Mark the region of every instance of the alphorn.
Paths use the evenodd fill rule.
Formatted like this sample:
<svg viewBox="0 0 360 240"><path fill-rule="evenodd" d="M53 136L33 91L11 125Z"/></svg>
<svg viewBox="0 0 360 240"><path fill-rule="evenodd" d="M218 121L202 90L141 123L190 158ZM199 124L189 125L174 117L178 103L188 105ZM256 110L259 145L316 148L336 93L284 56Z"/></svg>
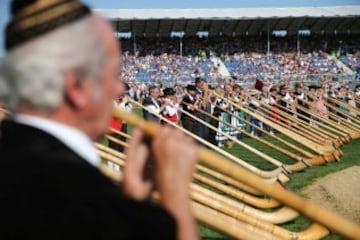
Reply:
<svg viewBox="0 0 360 240"><path fill-rule="evenodd" d="M105 138L110 141L120 145L124 147L126 147L129 145L125 142L121 141L118 139L114 137L109 135L105 135Z"/></svg>
<svg viewBox="0 0 360 240"><path fill-rule="evenodd" d="M191 190L209 198L213 200L222 202L223 205L233 209L233 212L243 212L253 217L255 217L266 222L275 223L282 223L287 222L292 220L298 216L297 212L287 207L281 207L271 212L265 212L254 208L250 206L240 202L227 198L222 195L209 190L196 184L191 183ZM100 156L109 160L123 167L124 165L123 160L115 156L112 156L102 151L96 151ZM195 196L193 200L198 200Z"/></svg>
<svg viewBox="0 0 360 240"><path fill-rule="evenodd" d="M113 128L108 129L112 132L124 137L128 139L129 139L133 138L128 134L121 131L119 131Z"/></svg>
<svg viewBox="0 0 360 240"><path fill-rule="evenodd" d="M199 193L203 196L214 201L218 202L227 207L232 208L234 212L232 215L236 213L241 212L253 217L269 223L278 224L284 223L292 220L296 218L299 214L291 208L285 207L281 207L271 212L267 212L256 209L250 206L245 204L226 197L222 195L209 190L210 189L203 188L197 185L192 184L191 189Z"/></svg>
<svg viewBox="0 0 360 240"><path fill-rule="evenodd" d="M337 147L341 147L343 143L347 142L342 140L340 136L333 133L328 129L326 125L324 127L322 124L320 128L316 128L312 125L310 123L315 121L314 117L313 119L312 119L305 115L303 114L306 113L311 110L309 109L305 110L307 111L302 110L298 111L300 106L302 107L301 105L297 104L295 105L296 113L297 117L298 115L297 121L309 126L310 128L317 131L317 133L321 133L323 136L327 136L335 141L337 145ZM320 121L316 121L315 124L320 125L321 123ZM280 105L279 107L284 110L284 107Z"/></svg>
<svg viewBox="0 0 360 240"><path fill-rule="evenodd" d="M209 175L214 178L215 178L232 186L238 188L236 189L241 189L246 192L251 194L250 196L252 195L257 196L261 195L261 193L253 188L252 188L245 184L234 179L224 175L206 167L199 164L196 164L196 169L199 171ZM96 147L101 150L111 154L121 159L125 159L126 157L124 154L118 151L102 145L98 143L95 143ZM263 206L266 205L270 204L275 207L276 206L280 205L278 203L274 204L273 200L267 199L265 204L257 204L262 208L267 208ZM276 182L272 183L275 184ZM263 196L262 199L264 199ZM253 200L256 201L258 200Z"/></svg>
<svg viewBox="0 0 360 240"><path fill-rule="evenodd" d="M325 122L325 123L329 124L335 128L353 137L351 134L354 132L352 129L350 129L343 125L339 124L338 125L339 117L340 116L333 116L333 119L320 118L320 117L310 111L311 112L308 112L311 116L316 118L320 120L319 121ZM304 102L309 105L313 104L312 103L305 100L301 100ZM328 113L331 113L329 110Z"/></svg>
<svg viewBox="0 0 360 240"><path fill-rule="evenodd" d="M308 158L309 159L303 159L304 163L308 165L322 165L328 160L324 160L321 156L316 156L307 151L306 151L302 148L295 145L279 137L275 134L273 134L263 128L260 127L252 123L246 119L229 111L230 110L223 109L225 112L243 122L255 128L259 131L271 138L272 138L277 141L300 153L304 156Z"/></svg>
<svg viewBox="0 0 360 240"><path fill-rule="evenodd" d="M192 211L196 220L202 224L214 229L231 237L235 239L251 239L255 237L257 239L285 239L283 238L277 237L265 231L248 224L239 221L227 215L213 209L197 202L192 201ZM122 172L116 172L111 168L101 163L99 170L114 181L121 182L123 178ZM151 195L152 200L157 201L159 200L159 196L155 191ZM100 156L106 158L106 155L99 152Z"/></svg>
<svg viewBox="0 0 360 240"><path fill-rule="evenodd" d="M234 208L228 205L221 201L213 201L213 193L208 190L204 189L205 193L200 187L194 187L193 185L193 190L191 194L194 199L195 200L216 210L217 212L221 212L233 218L251 225L255 227L268 232L282 239L318 239L327 235L329 232L328 230L320 225L313 223L307 230L300 232L291 232L278 226L272 224L264 221L258 218L252 217L248 215L242 211L235 211ZM226 234L228 234L226 228L224 230L224 225L217 225L212 227L217 230ZM113 161L113 159L109 159L109 156L105 155L100 152L100 155L110 161ZM123 165L123 163L120 159L120 164ZM118 159L115 163L119 163ZM107 147L102 146L103 149ZM207 220L210 221L210 219Z"/></svg>
<svg viewBox="0 0 360 240"><path fill-rule="evenodd" d="M318 205L276 185L269 184L260 177L236 164L204 148L200 148L197 154L197 158L208 166L217 170L233 178L246 183L250 186L262 192L266 195L275 199L284 204L289 206L299 212L330 229L343 235L351 239L359 239L360 233L360 226ZM146 134L150 136L156 135L160 131L160 126L154 123L147 122L134 115L126 113L118 109L114 109L112 114L116 117L124 120L128 123L142 130Z"/></svg>
<svg viewBox="0 0 360 240"><path fill-rule="evenodd" d="M259 192L252 188L251 188L244 184L226 176L205 167L198 164L196 166L198 170L214 177L228 184L236 187L243 190L248 193L252 194L253 195L261 195ZM187 134L199 142L219 153L224 156L235 161L235 162L239 160L233 155L214 145L208 142L178 125L171 122L167 119L163 118L159 115L162 119L164 121ZM110 128L110 131L114 133L118 134L130 140L131 140L132 137L130 135L120 131ZM276 184L277 182L272 179L265 179L271 183ZM115 155L118 151L112 150ZM102 147L98 145L97 143L97 147Z"/></svg>
<svg viewBox="0 0 360 240"><path fill-rule="evenodd" d="M331 144L336 141L336 139L331 137L327 134L314 127L298 118L294 116L295 115L300 116L298 113L291 110L290 111L294 114L293 116L287 112L289 109L288 109L283 106L279 105L279 111L276 113L283 117L292 122L296 124L290 124L290 127L294 127L299 130L303 132L305 132L305 136L307 133L311 138L315 137L319 139L323 142L331 142ZM267 109L267 112L272 112L271 108L272 107L266 104L265 104L260 101L259 104Z"/></svg>
<svg viewBox="0 0 360 240"><path fill-rule="evenodd" d="M244 191L253 195L257 196L261 195L259 192L252 188L251 188L244 184L240 182L219 173L198 164L197 163L196 167L199 171L203 172L217 179ZM171 122L167 119L163 118L163 120L170 124L176 128L192 137L206 146L212 149L222 155L236 162L238 159L233 155L214 145L208 142L178 125ZM121 135L130 140L132 138L130 135L114 129L110 128L111 132ZM111 152L118 157L119 152L111 149L106 149ZM276 178L275 181L272 179L266 179L270 183L277 184ZM104 149L102 145L96 144L97 147Z"/></svg>
<svg viewBox="0 0 360 240"><path fill-rule="evenodd" d="M333 121L337 122L339 121L339 116L334 115L331 111L327 111L327 113L329 117L329 119L321 118L314 113L308 110L308 111L305 110L308 114L312 116L312 117L311 121L314 121L314 118L318 119L317 124L318 124L323 127L324 127L324 125L319 123L325 123L330 125L333 127L331 130L334 131L334 127L335 128L347 134L349 134L353 133L354 129L350 127L346 126L348 123L349 122L343 122L342 126L336 123L331 123L331 120L335 120ZM300 99L298 98L296 99L300 100L305 103L309 106L313 106L314 104L314 102L310 102L304 99ZM298 106L297 104L296 108L300 109L304 109L304 107L302 106ZM328 105L330 105L328 103L324 102L325 105L329 107ZM334 119L331 119L331 115L332 117ZM339 132L337 131L335 131L335 132Z"/></svg>
<svg viewBox="0 0 360 240"><path fill-rule="evenodd" d="M247 131L234 126L224 121L220 121L222 122L226 125L230 127L234 127L234 129L241 132L247 136L256 140L280 152L297 161L303 161L305 165L309 166L312 165L312 164L303 158L291 152L269 142L259 137L253 135L247 132ZM222 111L242 122L245 122L250 125L254 127L258 130L267 135L277 140L280 140L273 134L271 134L262 128L253 124L247 120L233 113L226 109L221 109L221 111ZM214 116L200 109L197 110L211 118L215 118ZM297 151L299 148L293 145L289 144L286 145L290 147ZM305 153L305 156L313 156L309 153ZM281 142L284 143L288 143L289 142L283 141ZM299 152L304 153L304 150ZM291 169L295 172L297 170Z"/></svg>
<svg viewBox="0 0 360 240"><path fill-rule="evenodd" d="M338 109L339 110L343 112L344 112L349 115L359 124L360 119L359 114L360 116L360 109L354 106L353 106L346 102L340 100L333 97L328 97L327 99L326 97L327 103L331 104L329 103L335 104L339 106L343 107L343 110L344 109L348 109L349 111L356 112L356 115L352 115L350 112L342 110L342 109Z"/></svg>
<svg viewBox="0 0 360 240"><path fill-rule="evenodd" d="M331 147L331 145L334 147L335 151L324 154L321 155L326 162L330 162L334 160L339 160L342 154L342 151L338 148L343 145L342 144L343 141L340 139L336 139L338 140L334 140L334 142L329 142L328 144L329 146L327 147ZM264 115L264 113L258 110L257 113L263 116L271 121L271 120L268 115ZM295 118L289 114L280 111L279 113L283 115L291 116L291 118ZM288 128L288 126L280 121L276 122L278 123L286 128ZM318 129L322 132L326 133L326 135L330 135L332 134L328 134L321 129ZM304 136L308 133L306 132L305 132L301 134ZM322 144L318 142L318 144L322 145ZM296 127L300 130L301 128ZM299 115L297 112L296 115ZM305 112L308 110L304 110ZM296 138L292 138L295 139L296 141ZM290 126L292 125L290 124L289 124ZM312 121L314 120L309 120Z"/></svg>
<svg viewBox="0 0 360 240"><path fill-rule="evenodd" d="M280 204L272 199L268 198L261 198L253 196L231 186L227 186L211 179L200 174L194 173L194 179L198 181L208 185L233 197L239 200L247 203L258 208L274 208L279 206ZM125 159L125 155L117 151L99 144L95 144L97 148L103 151L111 154L121 159ZM203 169L206 167L196 164L196 169Z"/></svg>
<svg viewBox="0 0 360 240"><path fill-rule="evenodd" d="M339 100L333 97L329 97L326 99L328 102L332 102L334 103L342 106L346 108L351 109L351 111L356 112L356 116L360 117L360 109L354 106L350 105L350 104Z"/></svg>
<svg viewBox="0 0 360 240"><path fill-rule="evenodd" d="M0 112L1 112L7 115L10 115L10 112L9 111L5 109L0 107Z"/></svg>
<svg viewBox="0 0 360 240"><path fill-rule="evenodd" d="M276 124L275 126L274 124L272 125L274 129L289 137L310 149L315 152L321 155L332 155L332 154L335 150L333 146L323 146L316 144L301 136L292 132L289 130L281 126ZM264 117L249 110L240 106L232 101L227 99L224 100L226 100L232 105L238 109L242 110L243 112L256 118L267 125L271 125L272 122ZM224 99L224 98L213 91L214 94L220 98Z"/></svg>
<svg viewBox="0 0 360 240"><path fill-rule="evenodd" d="M7 115L11 114L5 109L0 107L0 123L6 116Z"/></svg>
<svg viewBox="0 0 360 240"><path fill-rule="evenodd" d="M271 212L266 211L262 211L240 202L230 199L219 194L206 189L193 183L191 185L191 189L193 192L197 192L202 195L207 197L213 201L220 201L223 205L233 209L234 212L243 212L253 217L255 217L266 222L274 223L275 224L284 223L290 221L294 219L298 216L297 212L287 207L281 207ZM115 161L116 156L111 156L103 152L99 151L98 150L98 154L102 157L104 157L118 164L123 160L117 158ZM195 196L193 195L194 200L200 201L197 198L198 195ZM125 165L122 162L121 166Z"/></svg>
<svg viewBox="0 0 360 240"><path fill-rule="evenodd" d="M292 121L285 117L285 113L284 115L281 111L278 112L279 116L279 120L278 121L274 121L274 123L290 131L295 134L304 138L311 142L320 146L328 145L331 143L325 143L323 139L319 139L321 138L310 132L305 132L297 126ZM269 121L273 121L269 115L270 111L267 111L269 110L265 108L259 109L252 109L249 107L247 107L248 110L258 114L259 115L269 120Z"/></svg>
<svg viewBox="0 0 360 240"><path fill-rule="evenodd" d="M352 116L346 111L343 109L336 107L331 104L327 102L324 102L325 106L333 111L328 111L328 116L335 120L333 121L341 122L342 126L350 131L359 132L358 120Z"/></svg>
<svg viewBox="0 0 360 240"><path fill-rule="evenodd" d="M181 109L178 109L183 113L181 114L185 114L188 116L201 123L207 127L212 129L213 130L218 132L227 138L238 144L244 148L255 154L265 160L271 163L281 169L283 173L288 174L292 172L286 165L282 163L268 155L242 142L228 134L224 132L220 131L219 132L216 128L202 120L186 111Z"/></svg>
<svg viewBox="0 0 360 240"><path fill-rule="evenodd" d="M341 121L341 123L351 131L359 132L360 129L358 123L358 119L357 119L353 116L351 116L348 112L343 109L338 108L334 106L327 102L325 102L326 107L331 108L334 112L329 111L329 113L334 120L337 121Z"/></svg>
<svg viewBox="0 0 360 240"><path fill-rule="evenodd" d="M331 132L338 135L345 142L349 142L351 139L351 137L349 133L340 128L340 126L332 121L328 119L320 119L318 116L302 106L298 105L297 104L296 108L302 111L309 111L307 112L312 118L302 115L302 117L310 121L312 121L316 120L316 124L317 124L322 127L325 128Z"/></svg>
<svg viewBox="0 0 360 240"><path fill-rule="evenodd" d="M254 139L259 142L283 154L299 162L296 164L289 165L285 164L286 168L292 171L301 171L306 168L309 164L304 163L302 158L295 154L289 151L284 149L279 146L269 142L259 137L255 136L254 136L246 131L231 124L227 122L217 118L214 116L200 109L196 110L209 117L218 121L235 130L244 134L250 138ZM271 162L276 166L280 167L284 164L283 163L279 161L274 159L275 161ZM186 102L185 105L187 105Z"/></svg>
<svg viewBox="0 0 360 240"><path fill-rule="evenodd" d="M324 146L328 145L333 146L335 150L334 151L331 155L332 157L330 158L328 157L329 155L324 156L325 161L327 162L331 162L334 160L339 160L342 155L342 151L338 148L343 144L338 144L337 140L335 139L329 140L325 142L324 141L320 141L317 137L318 141L313 135L310 135L310 132L301 130L296 130L296 132L301 134L302 136L306 136L307 134L311 137L305 137L307 138L311 141L315 141L313 142L316 143L322 146ZM269 120L271 120L269 116L266 115L262 112L258 110L256 112L264 117ZM280 124L282 126L286 128L288 128L288 126L284 123L280 121L277 121L276 124ZM282 112L284 113L279 112L284 115L288 113ZM291 120L292 116L291 117L286 118ZM289 129L293 131L295 130L291 129Z"/></svg>
<svg viewBox="0 0 360 240"><path fill-rule="evenodd" d="M219 153L227 157L233 161L237 163L264 178L276 178L281 182L283 183L289 180L289 179L286 173L283 173L283 169L279 168L269 171L262 170L257 168L243 160L230 154L219 148L210 143L208 143L203 139L193 134L189 134L191 133L182 127L182 131L196 139L198 141L213 149ZM146 110L146 108L139 103L135 101L133 101L134 104ZM219 131L217 129L210 125L205 123L207 127L208 127L215 131ZM158 114L154 113L151 114L153 114L160 118L164 120L164 118Z"/></svg>

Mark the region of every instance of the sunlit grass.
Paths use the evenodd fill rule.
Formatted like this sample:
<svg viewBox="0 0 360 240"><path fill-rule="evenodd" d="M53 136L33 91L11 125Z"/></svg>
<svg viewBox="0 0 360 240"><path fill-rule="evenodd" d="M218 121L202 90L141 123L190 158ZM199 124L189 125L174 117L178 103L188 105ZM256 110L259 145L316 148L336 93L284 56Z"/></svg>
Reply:
<svg viewBox="0 0 360 240"><path fill-rule="evenodd" d="M331 173L357 165L360 166L359 156L360 140L355 140L342 146L343 155L340 162L331 163L326 165L313 167L305 169L305 171L292 173L290 181L286 185L287 188L295 193L304 197L303 189L312 183L317 179ZM273 165L246 151L241 147L235 144L234 147L226 150L239 157L247 161L253 165L264 170L272 169L276 168ZM273 150L266 147L252 139L247 138L243 141L282 162L291 163L289 159L283 155ZM300 216L294 220L281 226L291 231L303 231L311 224L310 220L303 216ZM229 238L204 227L200 226L199 229L202 239L229 239ZM323 238L325 240L333 240L342 239L344 238L336 234L332 234Z"/></svg>
<svg viewBox="0 0 360 240"><path fill-rule="evenodd" d="M305 171L292 173L290 181L286 183L286 188L304 197L303 189L312 183L317 179L331 173L356 165L360 165L359 156L360 140L355 140L342 146L343 155L340 162L331 163L326 165L307 168ZM271 170L277 167L266 161L235 143L232 148L225 148L225 150L258 168L264 170ZM246 137L240 140L251 146L286 164L291 164L296 162L288 157L252 139ZM311 224L311 220L303 216L300 216L293 221L280 225L280 226L295 232L304 230ZM204 226L199 226L199 231L202 239L211 240L222 240L229 239L228 237L223 235ZM295 152L295 151L288 148L283 144L273 141L269 136L263 136L263 138L271 142L290 151ZM322 239L327 240L337 240L344 238L336 234L332 234ZM295 141L277 132L277 135L295 145L299 146L299 144ZM135 107L135 114L142 116L141 110ZM128 126L128 131L130 134L132 130L132 126ZM308 149L305 150L313 154L315 153Z"/></svg>

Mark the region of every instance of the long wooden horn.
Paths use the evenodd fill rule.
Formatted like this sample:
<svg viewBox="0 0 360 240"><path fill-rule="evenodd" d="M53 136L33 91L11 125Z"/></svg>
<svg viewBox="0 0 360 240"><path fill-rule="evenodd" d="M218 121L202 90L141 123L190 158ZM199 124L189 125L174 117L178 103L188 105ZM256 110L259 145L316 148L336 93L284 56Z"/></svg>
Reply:
<svg viewBox="0 0 360 240"><path fill-rule="evenodd" d="M213 201L215 194L205 189L202 189L193 185L191 194L193 199L201 203L214 209L218 212L221 212L235 219L251 225L259 229L263 230L283 239L318 239L327 235L329 232L328 230L320 225L313 223L307 230L300 232L291 232L283 228L264 221L256 217L252 217L244 212L245 210L238 211L225 202L228 200L223 200ZM218 223L212 227L219 231L227 233L226 223L220 224ZM114 151L106 147L97 144L97 146L106 151L107 150ZM115 161L106 155L99 153L106 159L110 161ZM123 165L122 160L116 160L115 162ZM211 216L208 216L207 221L212 222Z"/></svg>
<svg viewBox="0 0 360 240"><path fill-rule="evenodd" d="M255 227L249 224L238 221L232 217L199 203L199 202L192 201L192 210L195 217L199 222L203 224L219 231L236 239L249 239L253 237L260 239L285 239L283 238L277 237L270 233L264 230ZM112 179L116 181L122 181L123 177L122 172L116 172L110 168L105 165L101 165L99 168L103 173ZM153 192L151 196L153 200L158 201L159 197L157 192ZM111 158L105 153L100 151L98 152L101 157L106 159ZM122 166L124 165L123 161L118 159L119 160L115 160L116 163ZM192 197L198 197L202 195L197 195L192 190ZM110 161L114 161L113 157Z"/></svg>
<svg viewBox="0 0 360 240"><path fill-rule="evenodd" d="M198 141L209 147L213 149L219 153L227 157L233 161L264 178L272 178L276 177L277 179L283 183L289 180L289 179L285 173L282 173L282 169L278 168L271 171L267 171L261 170L253 166L245 161L234 156L226 152L210 143L208 143L203 139L193 134L186 130L186 129L183 128L180 130L191 136ZM134 104L146 110L146 108L139 103L135 101L133 101ZM215 131L219 131L217 129L210 125L206 123L205 123L208 127ZM158 114L154 114L158 117L165 121L166 121L163 117Z"/></svg>
<svg viewBox="0 0 360 240"><path fill-rule="evenodd" d="M222 195L212 191L206 189L196 184L192 183L191 186L191 190L209 198L211 202L216 201L220 201L223 205L233 209L233 212L243 212L253 217L255 217L264 221L276 224L283 223L287 222L292 220L298 216L297 212L287 207L281 207L270 212L268 211L263 211L250 206L240 202L228 198ZM100 156L105 157L110 160L114 161L114 158L107 155L102 152L98 152ZM118 163L122 160L117 159L116 163ZM197 196L192 196L198 201ZM198 176L198 174L194 174L196 179Z"/></svg>
<svg viewBox="0 0 360 240"><path fill-rule="evenodd" d="M311 132L305 132L304 129L298 128L300 127L294 124L293 124L292 120L286 117L285 115L286 114L281 111L278 112L279 116L279 121L273 122L276 124L281 126L286 129L287 129L293 133L297 134L302 137L307 139L307 140L319 145L324 145L333 144L331 143L325 143L325 140ZM271 121L272 120L268 114L271 112L269 110L265 108L253 110L252 109L248 107L247 109L258 114L267 119ZM261 105L260 102L259 105Z"/></svg>
<svg viewBox="0 0 360 240"><path fill-rule="evenodd" d="M220 173L214 171L198 164L197 163L196 167L199 171L203 172L217 179L242 190L246 192L256 196L261 195L258 191L240 182L226 176ZM211 149L228 158L236 162L238 160L235 156L212 144L208 142L187 130L183 128L178 125L171 122L168 119L162 118L162 120L187 134ZM102 150L106 149L116 156L124 157L123 154L115 150L109 148L105 148L103 145L97 144L95 145ZM130 140L132 137L128 134L122 132L111 128L110 131L114 133L118 134ZM269 183L277 183L271 179L270 179ZM268 200L265 205L270 204Z"/></svg>
<svg viewBox="0 0 360 240"><path fill-rule="evenodd" d="M326 154L333 153L335 150L333 146L322 146L318 144L314 144L314 142L308 140L308 139L296 134L289 130L277 124L275 126L273 123L272 127L276 130L289 137L310 149L315 152L321 155ZM264 117L251 111L228 99L225 99L228 102L245 113L254 117L265 124L271 126L272 122ZM213 92L215 95L224 100L224 98L215 92Z"/></svg>
<svg viewBox="0 0 360 240"><path fill-rule="evenodd" d="M214 178L226 183L226 184L242 190L254 196L260 196L261 194L261 198L264 199L264 196L258 191L241 182L238 181L213 170L199 164L196 164L196 168L197 170L206 174ZM95 143L96 147L101 150L111 154L118 158L125 159L126 157L124 154L116 150L110 148L98 143ZM269 206L267 205L270 204L274 207L279 205L278 204L278 203L275 204L271 202L273 201L268 201L267 203L263 204L257 204L262 208L268 208L263 205ZM241 199L239 200L242 200L242 196Z"/></svg>
<svg viewBox="0 0 360 240"><path fill-rule="evenodd" d="M321 119L316 115L307 109L302 106L298 105L297 104L296 108L302 111L307 111L307 112L312 118L302 115L302 117L310 121L312 120L316 120L317 122L315 123L319 124L321 121L321 127L325 128L331 132L340 136L344 138L346 143L347 142L352 139L351 138L350 134L346 131L341 128L338 124L328 119Z"/></svg>
<svg viewBox="0 0 360 240"><path fill-rule="evenodd" d="M296 104L295 107L296 111L297 121L309 126L309 127L318 133L325 137L325 136L329 137L338 143L340 139L340 141L341 145L339 145L339 147L345 142L343 142L339 135L337 135L331 132L330 129L326 128L327 125L322 124L322 122L318 121L314 122L318 125L320 125L322 126L318 128L314 128L310 123L315 121L317 119L311 118L303 114L311 110L300 110L298 107L302 105ZM279 107L283 110L286 108L280 105Z"/></svg>
<svg viewBox="0 0 360 240"><path fill-rule="evenodd" d="M333 107L340 106L344 108L339 108L337 110L342 113L345 113L345 115L351 117L357 124L358 127L360 123L360 118L359 113L360 115L360 109L351 105L348 103L332 97L328 97L327 99L326 97L326 103L331 104ZM355 115L352 115L350 111L349 113L350 110L356 113ZM349 111L345 111L346 108Z"/></svg>
<svg viewBox="0 0 360 240"><path fill-rule="evenodd" d="M301 162L300 164L286 165L285 166L292 171L300 171L310 165L311 164L303 163L304 159L294 153L291 152L279 146L265 140L265 139L255 136L244 130L235 126L234 125L220 119L219 119L212 115L200 109L197 109L197 111L211 118L216 120L229 127L235 130L236 131L240 132L249 137L285 155L299 162ZM236 116L231 113L230 116L237 118L236 117ZM283 163L277 162L277 164L281 164ZM186 103L183 104L187 105Z"/></svg>
<svg viewBox="0 0 360 240"><path fill-rule="evenodd" d="M331 102L344 107L350 109L351 109L351 111L355 112L357 117L359 118L360 114L360 109L351 105L350 104L339 100L333 97L329 97L326 99L330 104Z"/></svg>
<svg viewBox="0 0 360 240"><path fill-rule="evenodd" d="M260 177L253 173L246 170L240 166L218 155L213 152L203 148L200 148L197 154L199 160L211 167L242 182L246 182L250 186L277 200L282 203L289 206L302 213L306 216L327 227L349 238L355 239L360 236L360 226L338 215L333 213L310 201L302 198L293 193L278 186L269 184ZM147 122L134 115L126 113L118 109L114 109L113 113L117 118L125 120L128 123L140 129L149 136L154 136L160 131L160 126L154 123Z"/></svg>
<svg viewBox="0 0 360 240"><path fill-rule="evenodd" d="M360 129L358 122L359 120L355 117L351 115L346 111L343 109L338 108L327 102L324 102L325 106L331 109L332 109L333 112L329 111L329 115L337 121L341 121L341 123L347 127L350 131L353 131L358 132Z"/></svg>
<svg viewBox="0 0 360 240"><path fill-rule="evenodd" d="M247 124L255 128L262 133L275 140L285 145L306 157L308 158L306 159L302 159L303 162L308 165L322 165L327 161L320 156L316 156L305 150L305 149L295 145L279 137L275 134L273 134L263 128L260 127L252 123L248 120L238 115L232 114L229 110L223 109L223 111L236 118L242 122Z"/></svg>
<svg viewBox="0 0 360 240"><path fill-rule="evenodd" d="M207 127L217 131L221 134L225 136L227 138L235 142L244 148L255 154L265 160L269 162L283 170L283 172L287 174L291 173L291 170L284 164L268 155L241 141L224 132L219 131L215 128L214 127L195 116L184 110L180 109L179 109L182 113L187 115L188 116L201 123Z"/></svg>
<svg viewBox="0 0 360 240"><path fill-rule="evenodd" d="M287 112L285 111L289 109L287 109L283 106L279 105L279 111L276 113L283 117L289 121L290 121L296 124L290 124L290 127L293 127L307 134L312 138L314 137L319 139L320 141L325 142L331 141L332 144L334 140L335 142L336 140L337 139L333 139L328 135L322 132L318 129L313 127L308 123L306 123L295 117ZM259 104L264 108L261 110L265 110L267 113L271 112L271 106L265 104L260 101ZM298 115L297 112L292 113Z"/></svg>
<svg viewBox="0 0 360 240"><path fill-rule="evenodd" d="M194 179L216 189L225 193L239 200L247 203L255 207L260 208L271 208L278 207L280 204L272 199L268 198L260 197L260 198L244 192L231 186L225 185L201 174L195 173L194 175ZM100 144L95 144L98 149L111 154L122 159L125 159L125 155L113 149L104 146ZM196 164L196 168L204 170L204 168L207 170L206 167ZM208 173L210 171L205 171Z"/></svg>
<svg viewBox="0 0 360 240"><path fill-rule="evenodd" d="M355 132L345 126L340 124L338 124L338 116L332 118L334 119L328 118L330 119L323 118L319 119L319 116L311 112L308 112L311 116L327 124L331 125L331 126L339 131L340 131L351 136L351 138L355 138L357 137L357 133L354 134L356 135L353 135L354 133ZM306 104L311 105L311 103L305 100L301 100L304 101Z"/></svg>

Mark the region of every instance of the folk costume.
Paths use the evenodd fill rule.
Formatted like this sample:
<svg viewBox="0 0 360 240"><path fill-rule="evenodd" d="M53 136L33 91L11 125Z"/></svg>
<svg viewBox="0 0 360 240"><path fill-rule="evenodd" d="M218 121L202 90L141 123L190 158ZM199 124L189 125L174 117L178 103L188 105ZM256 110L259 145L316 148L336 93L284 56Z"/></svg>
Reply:
<svg viewBox="0 0 360 240"><path fill-rule="evenodd" d="M26 115L15 115L12 119L4 120L1 125L0 132L0 208L2 223L0 230L0 239L137 239L176 239L176 228L174 219L163 209L146 202L139 202L128 198L122 194L121 189L97 169L100 162L91 140L83 133L76 128L43 118ZM91 15L91 10L80 2L73 0L17 0L12 2L11 9L12 18L6 29L5 48L10 51L28 41Z"/></svg>

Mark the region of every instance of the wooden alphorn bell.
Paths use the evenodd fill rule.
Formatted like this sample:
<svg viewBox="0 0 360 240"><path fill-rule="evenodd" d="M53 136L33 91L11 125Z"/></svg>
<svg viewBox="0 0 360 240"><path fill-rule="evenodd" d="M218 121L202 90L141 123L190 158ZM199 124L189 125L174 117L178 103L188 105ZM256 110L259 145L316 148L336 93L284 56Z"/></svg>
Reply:
<svg viewBox="0 0 360 240"><path fill-rule="evenodd" d="M236 164L218 155L213 152L203 148L200 148L197 155L199 160L210 167L218 171L230 176L239 181L245 182L250 186L256 189L286 205L294 209L324 226L349 238L355 239L360 236L360 226L342 217L335 214L308 200L306 200L295 194L276 185L269 184L260 177ZM146 134L150 136L156 135L159 130L160 126L154 123L150 123L143 120L134 115L126 113L120 110L114 109L113 114L120 119L122 119L140 129Z"/></svg>

